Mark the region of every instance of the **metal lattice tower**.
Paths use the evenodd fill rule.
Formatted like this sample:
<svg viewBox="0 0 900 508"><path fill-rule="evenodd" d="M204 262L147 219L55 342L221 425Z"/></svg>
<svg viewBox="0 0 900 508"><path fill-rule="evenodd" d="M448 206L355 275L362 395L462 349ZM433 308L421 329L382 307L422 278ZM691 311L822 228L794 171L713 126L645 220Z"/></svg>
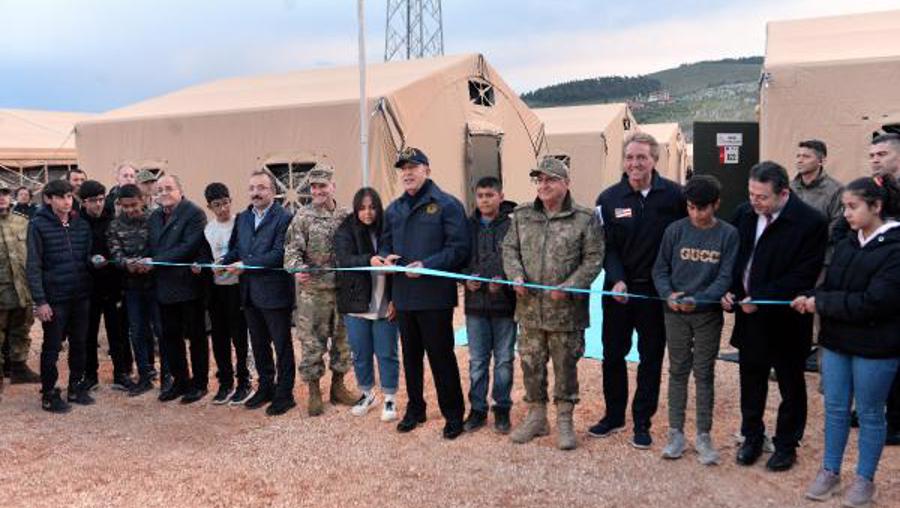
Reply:
<svg viewBox="0 0 900 508"><path fill-rule="evenodd" d="M441 0L387 0L387 18L384 61L411 59L443 55L443 37Z"/></svg>

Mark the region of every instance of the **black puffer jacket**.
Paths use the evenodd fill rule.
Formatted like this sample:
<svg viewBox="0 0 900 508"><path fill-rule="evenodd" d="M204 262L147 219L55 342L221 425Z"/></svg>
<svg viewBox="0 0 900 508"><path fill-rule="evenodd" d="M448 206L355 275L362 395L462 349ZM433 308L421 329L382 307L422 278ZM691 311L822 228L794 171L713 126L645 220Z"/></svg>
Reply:
<svg viewBox="0 0 900 508"><path fill-rule="evenodd" d="M372 242L370 229L361 223L354 215L350 215L342 223L336 231L334 237L334 245L337 267L353 267L370 266L371 257L376 254L376 249ZM357 272L338 272L336 276L337 284L337 305L339 313L364 313L369 310L372 293L372 278L370 272L359 271ZM389 301L391 296L392 275L387 275L384 300Z"/></svg>
<svg viewBox="0 0 900 508"><path fill-rule="evenodd" d="M513 202L505 201L501 204L498 217L487 225L481 225L481 213L476 209L470 219L470 228L472 250L468 265L464 271L468 274L476 274L481 277L490 278L498 277L506 279L503 267L501 246L511 223L509 216L517 205ZM483 284L478 291L473 292L465 289L465 312L469 314L496 317L513 317L515 310L515 296L512 286L502 285L500 292L490 293L488 284Z"/></svg>
<svg viewBox="0 0 900 508"><path fill-rule="evenodd" d="M88 269L91 245L91 230L87 223L75 212L70 212L69 224L65 227L49 206L41 206L29 223L26 271L30 290L35 304L56 303L89 297L91 290L91 279Z"/></svg>
<svg viewBox="0 0 900 508"><path fill-rule="evenodd" d="M854 231L837 245L824 282L814 293L817 311L822 319L820 343L823 347L846 354L870 358L887 358L900 356L900 227L894 227L872 239L864 247L860 247L857 235Z"/></svg>

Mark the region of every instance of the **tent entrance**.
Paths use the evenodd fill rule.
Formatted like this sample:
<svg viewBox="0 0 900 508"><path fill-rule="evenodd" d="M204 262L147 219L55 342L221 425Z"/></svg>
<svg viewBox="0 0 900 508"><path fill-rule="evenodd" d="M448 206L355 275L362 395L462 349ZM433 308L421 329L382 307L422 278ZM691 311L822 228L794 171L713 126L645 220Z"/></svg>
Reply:
<svg viewBox="0 0 900 508"><path fill-rule="evenodd" d="M483 129L473 130L470 126L467 138L466 179L466 205L469 212L475 209L475 186L481 178L489 176L495 177L502 182L502 169L501 165L502 157L502 132L498 129Z"/></svg>

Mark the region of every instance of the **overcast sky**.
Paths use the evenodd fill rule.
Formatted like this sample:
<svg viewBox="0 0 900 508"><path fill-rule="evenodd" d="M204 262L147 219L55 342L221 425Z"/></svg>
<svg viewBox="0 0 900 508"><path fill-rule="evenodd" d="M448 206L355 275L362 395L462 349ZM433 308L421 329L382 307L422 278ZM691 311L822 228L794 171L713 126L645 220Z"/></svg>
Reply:
<svg viewBox="0 0 900 508"><path fill-rule="evenodd" d="M0 19L4 28L0 40L0 107L86 111L107 110L204 81L226 77L356 63L357 55L356 0L0 0ZM603 0L443 0L445 54L480 52L519 93L566 80L616 74L634 76L700 60L764 54L766 21L898 8L898 0L646 0L640 3ZM387 0L366 0L368 62L383 60Z"/></svg>

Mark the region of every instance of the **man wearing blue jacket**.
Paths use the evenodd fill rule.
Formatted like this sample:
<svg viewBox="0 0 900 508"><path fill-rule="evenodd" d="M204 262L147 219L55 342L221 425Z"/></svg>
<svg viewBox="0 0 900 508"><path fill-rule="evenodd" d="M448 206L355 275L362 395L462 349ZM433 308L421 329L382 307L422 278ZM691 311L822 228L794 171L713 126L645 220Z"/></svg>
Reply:
<svg viewBox="0 0 900 508"><path fill-rule="evenodd" d="M423 395L423 359L427 352L438 395L439 406L446 422L443 432L444 439L455 439L463 432L464 401L454 347L452 316L458 299L456 282L452 279L423 276L413 273L395 276L391 297L397 310L403 353L403 361L409 402L404 417L397 427L398 432L409 432L426 421L426 405ZM463 267L469 255L470 242L465 211L459 200L441 190L430 178L429 160L423 151L409 147L401 152L395 165L399 170L404 191L404 195L391 203L385 213L385 225L379 255L372 258L372 266L401 266L456 271Z"/></svg>
<svg viewBox="0 0 900 508"><path fill-rule="evenodd" d="M291 332L291 314L294 301L294 290L292 276L283 270L286 232L291 222L291 214L275 201L275 178L268 171L260 170L251 174L249 187L251 206L237 216L228 251L221 263L230 265L228 272L240 275L241 300L250 332L254 358L259 379L257 391L244 405L249 409L256 409L270 403L265 411L270 416L283 414L296 405L293 395L295 376L295 361ZM268 268L244 270L244 265ZM274 342L276 364L271 349Z"/></svg>

